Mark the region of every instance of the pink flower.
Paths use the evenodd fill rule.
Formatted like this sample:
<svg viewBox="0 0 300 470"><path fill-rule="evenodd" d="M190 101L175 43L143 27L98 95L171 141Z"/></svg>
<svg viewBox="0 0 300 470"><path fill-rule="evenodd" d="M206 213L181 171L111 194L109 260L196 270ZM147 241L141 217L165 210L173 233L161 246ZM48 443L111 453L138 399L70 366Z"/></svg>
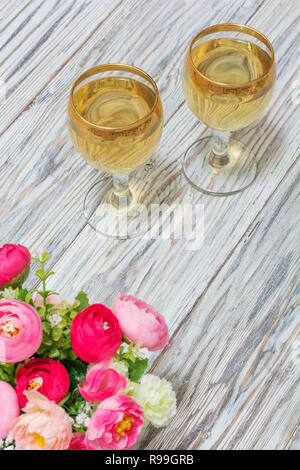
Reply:
<svg viewBox="0 0 300 470"><path fill-rule="evenodd" d="M26 405L27 401L24 391L29 390L37 390L49 399L59 403L68 393L70 382L68 373L65 367L59 362L49 359L42 359L36 358L31 360L19 368L16 374L17 385L16 391L21 409Z"/></svg>
<svg viewBox="0 0 300 470"><path fill-rule="evenodd" d="M76 316L72 322L71 329L71 338L73 350L78 357L84 361L90 363L95 363L112 358L118 349L122 340L122 336L120 326L118 320L108 308L101 304L95 304L88 307Z"/></svg>
<svg viewBox="0 0 300 470"><path fill-rule="evenodd" d="M168 327L163 316L158 313L153 307L131 295L121 295L117 300L114 306L113 311L119 321L123 333L125 337L135 344L139 343L144 347L151 351L161 350L169 341Z"/></svg>
<svg viewBox="0 0 300 470"><path fill-rule="evenodd" d="M28 275L30 262L31 262L31 257L30 253L27 248L21 245L9 244L5 244L0 250L0 289L6 287L10 285L14 287L22 284Z"/></svg>
<svg viewBox="0 0 300 470"><path fill-rule="evenodd" d="M125 377L112 368L112 360L108 361L103 361L92 367L88 372L86 376L85 381L81 386L78 386L79 391L84 398L88 401L94 402L98 402L117 394L121 393L127 387L127 382Z"/></svg>
<svg viewBox="0 0 300 470"><path fill-rule="evenodd" d="M11 385L6 382L0 381L0 439L4 439L8 436L9 432L9 427L12 421L14 421L19 415L20 411L17 396L15 391Z"/></svg>
<svg viewBox="0 0 300 470"><path fill-rule="evenodd" d="M78 433L73 433L73 436L69 446L67 450L87 450L85 443L85 435L84 433L76 432Z"/></svg>
<svg viewBox="0 0 300 470"><path fill-rule="evenodd" d="M39 348L41 344L43 335L41 318L36 310L29 304L15 300L0 299L0 362L14 363L22 361L32 356Z"/></svg>
<svg viewBox="0 0 300 470"><path fill-rule="evenodd" d="M117 395L101 402L92 416L86 435L85 441L88 450L106 450L127 449L133 446L142 428L143 422L143 408L134 401L131 397L123 395Z"/></svg>
<svg viewBox="0 0 300 470"><path fill-rule="evenodd" d="M63 309L65 308L62 304L62 299L60 295L56 294L50 294L46 299L46 304L50 304L54 306L53 307L59 310L59 309ZM37 307L43 307L44 305L44 301L43 297L39 294L36 294L36 295L33 300L34 305Z"/></svg>
<svg viewBox="0 0 300 470"><path fill-rule="evenodd" d="M35 390L25 391L28 402L23 410L25 413L20 416L11 424L10 433L15 441L17 450L64 450L68 448L72 437L72 426L71 421L64 409L46 398Z"/></svg>

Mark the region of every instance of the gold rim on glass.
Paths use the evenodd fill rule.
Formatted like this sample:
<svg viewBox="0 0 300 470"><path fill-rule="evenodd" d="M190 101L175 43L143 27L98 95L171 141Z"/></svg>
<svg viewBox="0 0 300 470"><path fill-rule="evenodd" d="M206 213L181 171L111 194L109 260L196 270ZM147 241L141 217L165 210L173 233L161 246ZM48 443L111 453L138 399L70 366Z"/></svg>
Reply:
<svg viewBox="0 0 300 470"><path fill-rule="evenodd" d="M270 42L265 35L261 33L252 27L234 23L225 23L208 27L196 35L190 44L186 58L185 66L190 76L196 85L207 91L220 95L226 94L243 95L252 95L259 89L264 88L271 84L275 75L275 56L273 48ZM270 50L272 62L268 71L256 79L242 84L228 84L211 80L201 73L196 67L192 58L192 52L194 44L201 38L214 33L222 32L224 31L232 31L244 33L256 38L263 43Z"/></svg>
<svg viewBox="0 0 300 470"><path fill-rule="evenodd" d="M89 69L77 78L74 83L70 92L69 107L69 113L73 120L77 121L78 124L92 132L96 135L99 135L104 138L109 138L112 136L124 134L124 137L128 137L128 133L135 133L135 130L142 126L148 127L151 123L155 113L156 113L159 102L159 91L153 78L142 70L135 66L117 63L112 64L105 64L93 67L94 68ZM86 79L101 72L106 72L109 71L123 71L138 75L148 81L153 87L155 95L155 101L150 111L142 118L130 125L121 127L107 127L94 124L86 120L76 109L73 101L74 91L78 85Z"/></svg>

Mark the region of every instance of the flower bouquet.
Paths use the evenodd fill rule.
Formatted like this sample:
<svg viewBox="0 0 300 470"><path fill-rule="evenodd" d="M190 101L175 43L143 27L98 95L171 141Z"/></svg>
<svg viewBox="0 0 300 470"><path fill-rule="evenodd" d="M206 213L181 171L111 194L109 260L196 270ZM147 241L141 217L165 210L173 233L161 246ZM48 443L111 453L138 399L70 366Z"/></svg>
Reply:
<svg viewBox="0 0 300 470"><path fill-rule="evenodd" d="M50 255L45 253L34 259L24 246L5 244L0 251L0 450L104 450L127 449L133 446L144 425L149 422L158 427L164 426L176 412L176 397L169 382L153 375L144 373L148 365L148 352L162 349L169 341L168 329L164 318L151 306L133 296L121 295L116 301L112 310L99 303L90 306L86 293L80 291L73 302L64 302L59 294L46 289L46 280L54 273L44 270ZM36 274L41 282L41 289L26 290L22 285L28 274L32 260L39 264Z"/></svg>

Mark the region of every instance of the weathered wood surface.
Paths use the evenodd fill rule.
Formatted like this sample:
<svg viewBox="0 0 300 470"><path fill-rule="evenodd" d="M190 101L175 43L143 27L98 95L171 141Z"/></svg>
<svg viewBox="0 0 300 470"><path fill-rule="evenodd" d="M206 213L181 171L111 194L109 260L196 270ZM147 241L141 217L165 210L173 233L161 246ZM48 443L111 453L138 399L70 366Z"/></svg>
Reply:
<svg viewBox="0 0 300 470"><path fill-rule="evenodd" d="M153 361L152 370L173 382L178 396L178 415L167 429L159 431L149 427L139 444L139 448L162 449L299 448L299 352L295 349L299 319L299 179L299 109L296 84L299 79L299 3L294 1L248 0L225 1L181 0L70 1L17 2L13 13L8 2L0 1L0 47L1 79L7 82L7 98L0 103L1 192L0 231L1 242L22 242L33 250L43 248L52 253L52 266L56 272L50 285L70 296L82 287L88 292L92 301L101 301L109 305L120 292L132 293L154 304L167 318L172 335L171 344ZM204 244L198 251L189 251L185 240L138 240L122 242L98 237L85 223L82 213L82 199L86 189L100 176L74 152L65 126L65 115L69 89L76 76L95 64L120 61L142 67L156 79L163 99L166 123L161 143L148 168L139 170L143 177L153 181L157 190L171 199L178 189L183 189L186 201L204 205ZM261 121L242 133L256 151L260 166L259 176L249 190L237 196L226 198L210 198L189 189L181 175L182 152L206 130L194 117L184 103L180 81L181 66L188 42L202 27L219 22L240 22L256 27L270 37L276 52L278 79L273 101Z"/></svg>

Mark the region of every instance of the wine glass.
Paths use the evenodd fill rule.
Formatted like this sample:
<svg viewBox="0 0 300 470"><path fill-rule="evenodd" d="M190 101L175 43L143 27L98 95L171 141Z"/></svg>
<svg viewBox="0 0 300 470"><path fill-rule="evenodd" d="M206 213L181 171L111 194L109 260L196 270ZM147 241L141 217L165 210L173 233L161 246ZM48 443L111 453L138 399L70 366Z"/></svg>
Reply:
<svg viewBox="0 0 300 470"><path fill-rule="evenodd" d="M185 153L183 165L183 172L186 178L193 187L207 194L218 196L227 196L245 190L254 180L257 173L257 164L252 150L234 136L233 132L243 128L254 122L266 108L272 96L276 76L274 52L269 40L261 33L251 27L237 24L219 24L205 29L192 40L186 56L182 79L184 95L191 111L207 126L215 130L214 134L204 137L192 144Z"/></svg>
<svg viewBox="0 0 300 470"><path fill-rule="evenodd" d="M160 140L163 127L163 113L161 101L156 83L146 72L134 66L122 64L104 64L87 70L76 80L71 90L68 107L68 127L75 148L90 165L111 175L103 175L89 190L84 199L84 214L91 227L101 234L122 239L135 237L149 230L151 206L160 202L155 190L143 181L128 177L129 173L146 163L153 154Z"/></svg>

